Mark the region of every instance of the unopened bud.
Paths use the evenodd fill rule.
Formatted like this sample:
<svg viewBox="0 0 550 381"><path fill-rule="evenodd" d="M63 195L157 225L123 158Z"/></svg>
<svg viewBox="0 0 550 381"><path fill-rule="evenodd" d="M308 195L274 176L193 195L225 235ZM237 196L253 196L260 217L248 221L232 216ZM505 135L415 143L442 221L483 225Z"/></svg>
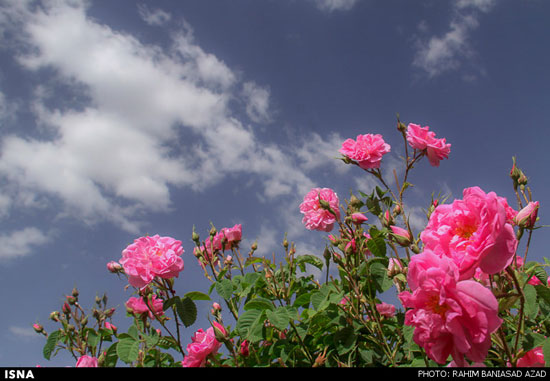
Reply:
<svg viewBox="0 0 550 381"><path fill-rule="evenodd" d="M196 227L193 227L192 238L193 241L197 243L200 242L200 236L196 233L195 228Z"/></svg>
<svg viewBox="0 0 550 381"><path fill-rule="evenodd" d="M404 247L408 247L411 243L412 238L409 232L409 231L394 225L390 226L390 227L393 233L392 236L399 245Z"/></svg>
<svg viewBox="0 0 550 381"><path fill-rule="evenodd" d="M367 221L368 219L364 214L356 212L357 213L353 213L350 217L351 217L351 221L356 224L359 225Z"/></svg>
<svg viewBox="0 0 550 381"><path fill-rule="evenodd" d="M539 206L539 202L538 201L534 202L529 202L527 206L520 210L514 218L513 221L515 224L521 228L526 228L528 229L533 228L537 218Z"/></svg>
<svg viewBox="0 0 550 381"><path fill-rule="evenodd" d="M225 329L222 325L217 322L214 322L212 323L215 335L216 340L221 341L219 342L224 342L228 339L226 330Z"/></svg>
<svg viewBox="0 0 550 381"><path fill-rule="evenodd" d="M212 226L209 233L212 237L216 235L217 234L217 230L212 224Z"/></svg>
<svg viewBox="0 0 550 381"><path fill-rule="evenodd" d="M76 303L77 299L73 296L72 295L70 296L66 296L66 299L68 304L73 305Z"/></svg>
<svg viewBox="0 0 550 381"><path fill-rule="evenodd" d="M62 307L62 310L64 314L68 314L67 315L71 313L71 309L68 303L66 302L65 302Z"/></svg>
<svg viewBox="0 0 550 381"><path fill-rule="evenodd" d="M78 298L79 294L79 293L76 287L74 287L72 291L72 295L74 298Z"/></svg>
<svg viewBox="0 0 550 381"><path fill-rule="evenodd" d="M59 322L59 311L54 311L50 313L49 317L52 321Z"/></svg>
<svg viewBox="0 0 550 381"><path fill-rule="evenodd" d="M255 242L251 245L251 249L252 251L256 251L258 247L257 241Z"/></svg>
<svg viewBox="0 0 550 381"><path fill-rule="evenodd" d="M114 273L119 273L123 271L123 268L121 264L115 261L111 261L107 263L107 268L109 272Z"/></svg>
<svg viewBox="0 0 550 381"><path fill-rule="evenodd" d="M35 331L35 332L39 333L43 333L44 331L44 330L43 326L37 323L35 323L34 325L33 323L33 328Z"/></svg>

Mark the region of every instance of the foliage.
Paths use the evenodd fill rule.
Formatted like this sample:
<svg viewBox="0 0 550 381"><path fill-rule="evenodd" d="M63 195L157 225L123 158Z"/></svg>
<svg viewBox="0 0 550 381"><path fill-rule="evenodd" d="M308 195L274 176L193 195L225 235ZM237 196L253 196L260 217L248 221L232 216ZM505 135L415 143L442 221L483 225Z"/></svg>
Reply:
<svg viewBox="0 0 550 381"><path fill-rule="evenodd" d="M449 145L426 128L413 125L406 126L398 120L397 127L405 142L403 179L399 180L395 171L395 188L388 186L379 167L381 158L389 149L379 135L345 142L346 154L341 158L344 163L354 165L380 183L368 192L356 192L335 209L334 204L322 198L320 189L312 194L315 207L310 210L303 208L304 224L311 227L309 218L328 218L322 226L322 231L331 231L335 225L336 233L329 234L324 253L297 255L295 244L283 238L281 262L255 255L257 243L242 254L240 225L218 231L213 225L204 240L193 230L194 254L212 285L206 292L195 291L179 296L173 287L177 277L162 277L162 270L156 266L153 281L143 287L134 287L136 295L143 301L146 310L127 309L127 316L134 320L127 332L119 332L110 322L115 310L107 308L107 297L97 298L89 316L78 303L78 291L74 290L59 312L53 312L50 318L62 327L48 334L41 325L34 328L46 337L43 356L48 360L62 350L69 351L77 360L83 356L97 358L99 366L110 367L120 364L143 367L176 367L185 365L185 357L193 356L201 366L254 367L281 367L444 366L450 364L497 366L550 365L550 291L546 269L550 262L526 261L532 235L536 230L538 203L533 202L526 175L517 167L515 157L510 174L518 209L509 208L506 223L513 229L514 247L513 257L506 258L506 267L492 273L478 272L466 282L475 282L489 290L497 303L498 328L487 334L487 348L483 350L481 361L467 349L460 349L456 339L449 339L451 355L440 362L427 341L418 337L419 327L411 322L412 311L402 306L396 308L384 302L384 294L396 290L400 298L413 294L409 267L427 248L421 232L413 232L404 200L407 189L413 186L409 181L409 173L426 155L434 168L449 155ZM209 330L198 332L191 343L182 342L181 334L184 327L190 327L197 320L197 303L212 303L215 293L225 302L224 308L213 302ZM449 307L440 300L438 305L432 304L431 313L445 325L452 326ZM383 144L383 152L372 160L353 152L373 148L355 144ZM446 200L432 199L426 210L427 221L442 210ZM126 276L125 267L112 261L108 266L111 272ZM154 300L162 300L162 310L154 309ZM472 346L481 345L474 337L466 337Z"/></svg>

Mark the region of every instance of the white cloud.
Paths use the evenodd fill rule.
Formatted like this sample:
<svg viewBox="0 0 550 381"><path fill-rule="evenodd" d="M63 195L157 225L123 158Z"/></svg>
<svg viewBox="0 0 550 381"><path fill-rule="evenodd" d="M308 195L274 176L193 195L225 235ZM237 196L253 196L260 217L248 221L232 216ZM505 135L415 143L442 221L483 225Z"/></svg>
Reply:
<svg viewBox="0 0 550 381"><path fill-rule="evenodd" d="M169 22L171 18L171 14L161 9L157 9L151 10L144 4L138 4L138 10L139 14L146 23L152 26L158 26L163 25L168 22Z"/></svg>
<svg viewBox="0 0 550 381"><path fill-rule="evenodd" d="M418 49L413 61L413 65L425 71L429 77L435 77L445 72L455 70L461 67L464 63L472 58L475 53L471 45L471 34L479 25L479 11L484 12L490 11L495 4L495 0L458 0L453 3L452 11L453 15L449 25L448 31L441 36L432 36L426 39L420 39L417 41ZM424 20L419 25L419 30L426 31L427 27ZM472 78L471 74L463 78Z"/></svg>
<svg viewBox="0 0 550 381"><path fill-rule="evenodd" d="M354 7L358 0L313 0L318 8L321 10L330 12L335 11L340 11L349 10Z"/></svg>
<svg viewBox="0 0 550 381"><path fill-rule="evenodd" d="M8 327L9 331L15 338L19 340L23 339L23 340L27 341L31 339L41 339L41 335L37 334L33 327L31 326L27 327L15 326L13 325Z"/></svg>
<svg viewBox="0 0 550 381"><path fill-rule="evenodd" d="M87 102L84 106L56 108L50 106L58 95L45 81L37 93L34 110L39 125L46 127L50 133L48 138L8 136L1 141L0 172L25 195L26 206L42 204L45 195L62 201L65 209L60 212L90 222L108 220L131 232L138 232L141 226L137 214L146 211L168 211L171 206L171 191L173 187L188 187L198 191L221 182L228 174L251 174L263 187L257 196L266 199L293 194L304 194L314 184L305 172L314 166L314 159L293 154L298 150L259 141L253 130L236 118L229 101L243 96L239 78L222 60L202 49L195 41L191 27L183 21L184 28L171 36L173 44L168 50L152 45L145 45L132 36L115 30L88 17L85 0L52 0L43 2L43 7L24 7L20 4L2 9L12 16L11 25L18 25L18 46L25 46L15 54L19 63L30 72L39 72L46 67L56 74L55 81L79 92ZM249 91L240 104L247 104L256 119L270 116L268 91L248 81L243 85ZM317 143L333 145L317 136Z"/></svg>
<svg viewBox="0 0 550 381"><path fill-rule="evenodd" d="M42 245L48 242L49 238L44 233L38 229L29 227L6 234L0 235L0 260L7 260L27 255L33 251L34 247Z"/></svg>
<svg viewBox="0 0 550 381"><path fill-rule="evenodd" d="M246 105L246 113L251 120L256 123L267 123L271 120L270 111L270 94L269 90L260 86L253 82L249 81L244 83L242 92Z"/></svg>

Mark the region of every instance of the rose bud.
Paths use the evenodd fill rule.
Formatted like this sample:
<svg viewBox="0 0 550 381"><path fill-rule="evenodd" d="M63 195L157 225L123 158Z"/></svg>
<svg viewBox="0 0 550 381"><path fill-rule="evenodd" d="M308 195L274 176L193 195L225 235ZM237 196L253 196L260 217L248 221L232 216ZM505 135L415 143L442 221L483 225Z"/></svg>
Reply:
<svg viewBox="0 0 550 381"><path fill-rule="evenodd" d="M518 226L524 228L532 228L536 222L538 213L539 203L538 201L534 202L529 202L528 205L518 212L514 219L514 223Z"/></svg>

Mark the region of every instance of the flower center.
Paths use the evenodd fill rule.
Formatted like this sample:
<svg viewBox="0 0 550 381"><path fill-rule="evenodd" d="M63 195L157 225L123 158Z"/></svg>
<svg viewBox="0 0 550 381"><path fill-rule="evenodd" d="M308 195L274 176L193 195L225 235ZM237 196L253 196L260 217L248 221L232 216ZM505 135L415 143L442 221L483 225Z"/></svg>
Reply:
<svg viewBox="0 0 550 381"><path fill-rule="evenodd" d="M467 224L460 222L459 222L455 228L455 234L462 238L466 240L469 240L472 235L477 231L477 226L474 224Z"/></svg>
<svg viewBox="0 0 550 381"><path fill-rule="evenodd" d="M433 312L439 315L443 318L444 318L446 313L450 308L448 305L444 304L440 304L440 299L438 294L434 294L429 297L427 304L427 307Z"/></svg>

